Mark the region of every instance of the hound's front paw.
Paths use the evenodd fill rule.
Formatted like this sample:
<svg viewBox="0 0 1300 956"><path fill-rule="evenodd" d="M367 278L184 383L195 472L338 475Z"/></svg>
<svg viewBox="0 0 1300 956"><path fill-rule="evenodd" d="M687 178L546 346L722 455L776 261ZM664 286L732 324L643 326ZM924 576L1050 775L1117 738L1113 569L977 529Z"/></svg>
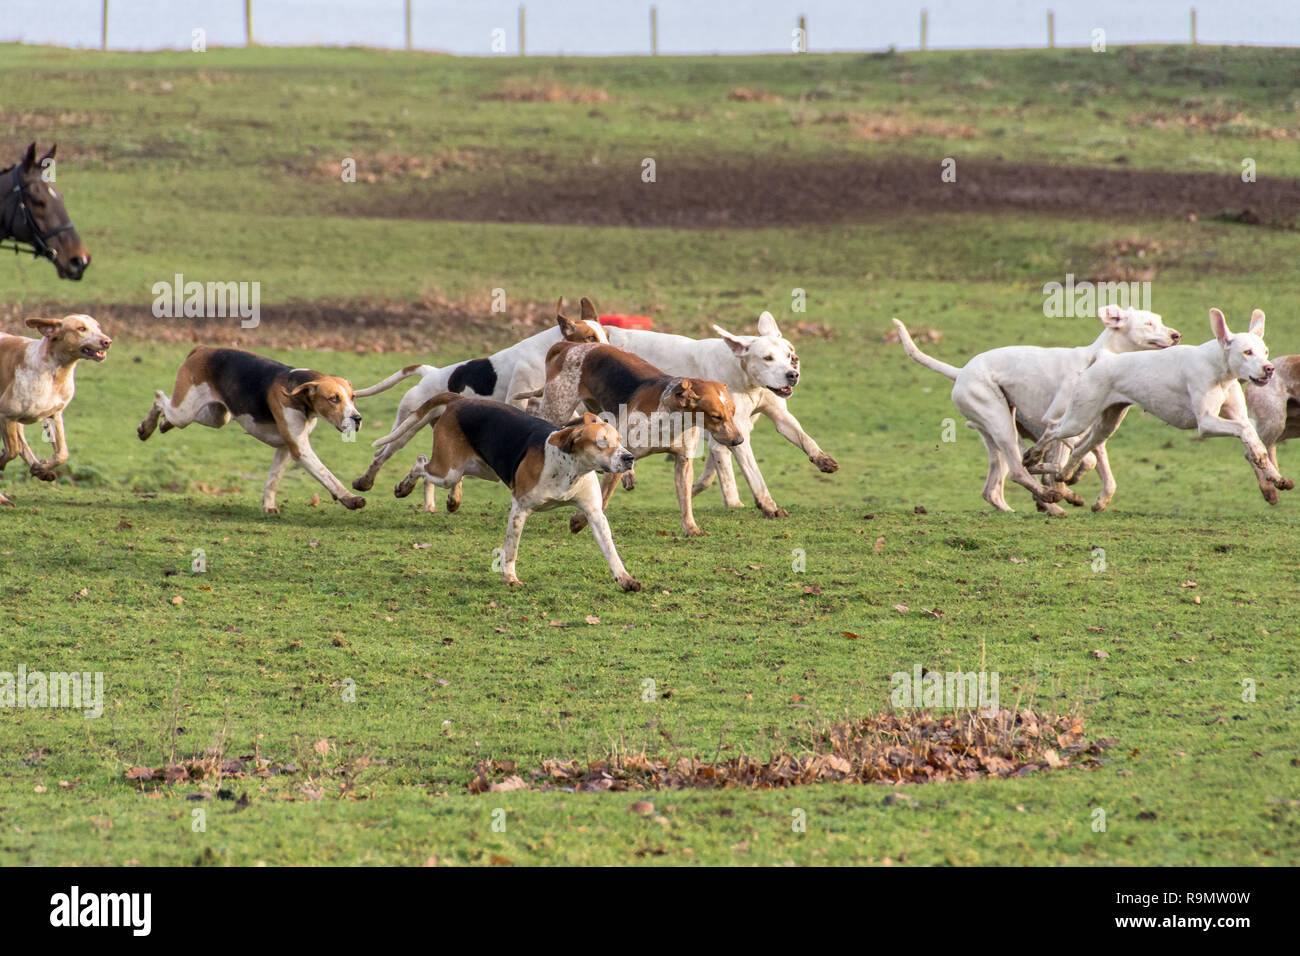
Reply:
<svg viewBox="0 0 1300 956"><path fill-rule="evenodd" d="M0 506L7 507L14 507L15 503L14 499L4 493L0 493Z"/></svg>
<svg viewBox="0 0 1300 956"><path fill-rule="evenodd" d="M52 467L48 466L41 462L38 462L30 466L30 474L40 480L48 482L53 482L57 480L56 466Z"/></svg>
<svg viewBox="0 0 1300 956"><path fill-rule="evenodd" d="M522 585L522 581L512 574L503 574L503 583L509 586L518 586Z"/></svg>
<svg viewBox="0 0 1300 956"><path fill-rule="evenodd" d="M684 528L684 532L687 537L700 537L707 536L707 533L695 525L692 525Z"/></svg>
<svg viewBox="0 0 1300 956"><path fill-rule="evenodd" d="M824 453L809 458L823 473L833 473L837 471L839 467L838 461L828 455Z"/></svg>
<svg viewBox="0 0 1300 956"><path fill-rule="evenodd" d="M768 508L760 506L763 517L769 519L773 519L789 517L789 512L785 509L776 507Z"/></svg>
<svg viewBox="0 0 1300 956"><path fill-rule="evenodd" d="M343 506L350 510L359 510L365 506L366 500L358 496L345 494L338 499Z"/></svg>
<svg viewBox="0 0 1300 956"><path fill-rule="evenodd" d="M1063 494L1055 488L1043 488L1035 493L1036 499L1045 504L1054 504L1062 500Z"/></svg>
<svg viewBox="0 0 1300 956"><path fill-rule="evenodd" d="M1280 476L1276 479L1270 479L1275 487L1280 490L1292 490L1294 487L1294 482L1290 479Z"/></svg>
<svg viewBox="0 0 1300 956"><path fill-rule="evenodd" d="M352 485L354 490L365 492L372 489L374 483L374 479L370 474L365 474L353 480Z"/></svg>
<svg viewBox="0 0 1300 956"><path fill-rule="evenodd" d="M273 515L277 515L281 514L280 508L274 504L270 505L263 504L262 509L263 514Z"/></svg>
<svg viewBox="0 0 1300 956"><path fill-rule="evenodd" d="M626 577L618 582L624 592L640 592L642 589L642 584L634 578Z"/></svg>

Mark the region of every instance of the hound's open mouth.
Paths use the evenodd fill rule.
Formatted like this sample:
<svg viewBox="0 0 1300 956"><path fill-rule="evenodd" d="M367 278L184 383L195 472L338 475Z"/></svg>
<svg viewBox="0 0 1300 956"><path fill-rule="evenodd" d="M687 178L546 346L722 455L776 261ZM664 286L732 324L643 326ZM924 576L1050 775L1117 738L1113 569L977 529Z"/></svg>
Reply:
<svg viewBox="0 0 1300 956"><path fill-rule="evenodd" d="M81 354L85 357L93 360L97 362L103 361L106 357L106 349L98 349L92 346L86 346L81 349Z"/></svg>
<svg viewBox="0 0 1300 956"><path fill-rule="evenodd" d="M1262 386L1268 383L1271 378L1271 373L1269 374L1265 374L1257 378L1251 378L1250 381L1258 386Z"/></svg>
<svg viewBox="0 0 1300 956"><path fill-rule="evenodd" d="M780 397L787 398L791 396L794 388L791 386L780 387L780 388L768 386L769 390Z"/></svg>

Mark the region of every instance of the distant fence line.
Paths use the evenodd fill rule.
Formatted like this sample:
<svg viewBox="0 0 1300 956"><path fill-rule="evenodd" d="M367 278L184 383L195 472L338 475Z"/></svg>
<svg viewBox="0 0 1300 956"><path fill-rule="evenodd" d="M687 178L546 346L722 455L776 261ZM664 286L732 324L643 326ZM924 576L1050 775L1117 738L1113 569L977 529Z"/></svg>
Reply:
<svg viewBox="0 0 1300 956"><path fill-rule="evenodd" d="M792 30L791 52L809 52L807 17L801 14ZM249 47L257 45L254 36L253 13L254 0L231 0L232 3L242 3L244 13L245 43ZM658 13L656 5L649 5L649 53L658 56ZM406 50L413 50L412 28L414 0L404 0L404 33ZM520 4L518 8L518 56L526 56L526 4ZM108 50L108 28L110 0L102 0L101 49ZM919 33L921 51L928 48L929 12L923 8L920 12ZM1055 14L1052 9L1046 9L1046 46L1055 49ZM1197 12L1194 6L1189 8L1190 28L1190 43L1197 44Z"/></svg>

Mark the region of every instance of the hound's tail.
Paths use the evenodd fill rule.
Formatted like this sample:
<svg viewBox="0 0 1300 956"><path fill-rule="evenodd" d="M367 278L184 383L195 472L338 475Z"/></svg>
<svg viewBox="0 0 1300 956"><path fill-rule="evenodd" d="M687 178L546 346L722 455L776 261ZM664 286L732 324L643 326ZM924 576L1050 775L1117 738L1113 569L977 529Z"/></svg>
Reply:
<svg viewBox="0 0 1300 956"><path fill-rule="evenodd" d="M910 358L916 362L953 380L958 377L960 369L931 357L927 355L918 348L900 319L893 318L893 322L898 331L900 341Z"/></svg>
<svg viewBox="0 0 1300 956"><path fill-rule="evenodd" d="M436 370L433 366L423 365L412 365L404 368L378 383L367 388L354 391L355 397L365 397L385 391L411 375L417 375L424 376Z"/></svg>
<svg viewBox="0 0 1300 956"><path fill-rule="evenodd" d="M443 407L463 399L462 395L452 392L442 392L423 403L416 411L401 422L399 426L387 435L372 442L372 447L379 447L395 442L404 445L414 433L434 419Z"/></svg>
<svg viewBox="0 0 1300 956"><path fill-rule="evenodd" d="M511 396L511 401L520 401L537 398L543 395L545 389L544 385L531 391L517 393Z"/></svg>

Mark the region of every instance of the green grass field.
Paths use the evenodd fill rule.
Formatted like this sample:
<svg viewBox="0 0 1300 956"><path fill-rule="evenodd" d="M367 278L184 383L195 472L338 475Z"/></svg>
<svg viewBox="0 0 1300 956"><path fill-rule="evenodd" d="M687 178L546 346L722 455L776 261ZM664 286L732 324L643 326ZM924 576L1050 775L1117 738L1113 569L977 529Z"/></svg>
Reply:
<svg viewBox="0 0 1300 956"><path fill-rule="evenodd" d="M1268 508L1237 445L1173 430L1135 411L1109 445L1120 488L1109 512L1046 519L1012 486L1013 515L992 513L979 496L987 460L974 430L943 441L949 387L884 340L891 315L944 333L925 350L954 363L997 344L1084 344L1096 335L1095 319L1044 319L1042 283L1109 269L1117 258L1153 271L1153 308L1194 342L1209 338L1207 308L1221 306L1235 326L1262 307L1274 356L1300 352L1295 230L1152 216L1099 203L1094 216L918 211L908 217L732 230L484 223L366 214L367 207L547 181L599 160L638 172L641 156L724 167L738 155L798 161L957 158L1102 166L1122 151L1131 169L1237 174L1246 155L1271 177L1298 177L1297 54L1272 49L1158 48L875 56L478 60L359 51L267 50L132 55L5 47L0 62L0 158L58 139L60 188L95 260L81 284L59 283L48 263L0 258L0 301L13 316L111 307L116 342L103 366L82 366L67 422L73 457L56 486L30 480L11 464L0 484L19 504L0 513L0 669L103 671L105 714L11 708L0 714L0 861L11 864L618 864L1300 864L1300 718L1294 609L1299 497ZM604 311L644 312L662 329L705 335L710 322L749 332L759 311L820 327L796 340L805 374L790 407L842 468L823 476L765 422L755 429L757 455L785 520L724 508L715 488L695 501L704 539L681 537L667 464L643 461L634 493L616 492L609 515L621 556L646 591L620 594L589 535L570 536L565 511L533 516L523 539L516 590L491 570L509 504L502 486L469 481L460 513L427 515L388 494L426 437L388 466L361 512L345 512L301 471L285 477L278 518L257 508L270 451L232 426L135 438L135 427L186 352L183 329L156 342L149 287L176 274L262 283L264 326L246 335L247 346L368 385L409 361L453 361L507 344L508 330L479 343L449 325L417 352L372 354L359 327L354 351L291 351L259 345L281 303L410 302L434 295L475 305L500 286L515 304L591 295ZM607 793L468 792L477 764L640 753L707 758L802 752L827 724L888 709L891 673L926 669L1000 672L1003 706L1085 714L1087 739L1116 738L1109 764L1006 779L907 787L912 800L886 804L882 786L827 784L792 789ZM211 749L298 765L298 773L225 781L235 800L217 799L210 782L137 785L124 772ZM346 483L369 461L368 442L346 443L321 427L315 447ZM606 93L585 103L498 100L501 90L553 86ZM400 388L362 402L368 439L392 422ZM350 155L379 176L349 185L319 171ZM898 136L862 139L849 130L876 117L899 126ZM730 100L741 86L780 102ZM791 312L794 289L806 291L808 313Z"/></svg>

